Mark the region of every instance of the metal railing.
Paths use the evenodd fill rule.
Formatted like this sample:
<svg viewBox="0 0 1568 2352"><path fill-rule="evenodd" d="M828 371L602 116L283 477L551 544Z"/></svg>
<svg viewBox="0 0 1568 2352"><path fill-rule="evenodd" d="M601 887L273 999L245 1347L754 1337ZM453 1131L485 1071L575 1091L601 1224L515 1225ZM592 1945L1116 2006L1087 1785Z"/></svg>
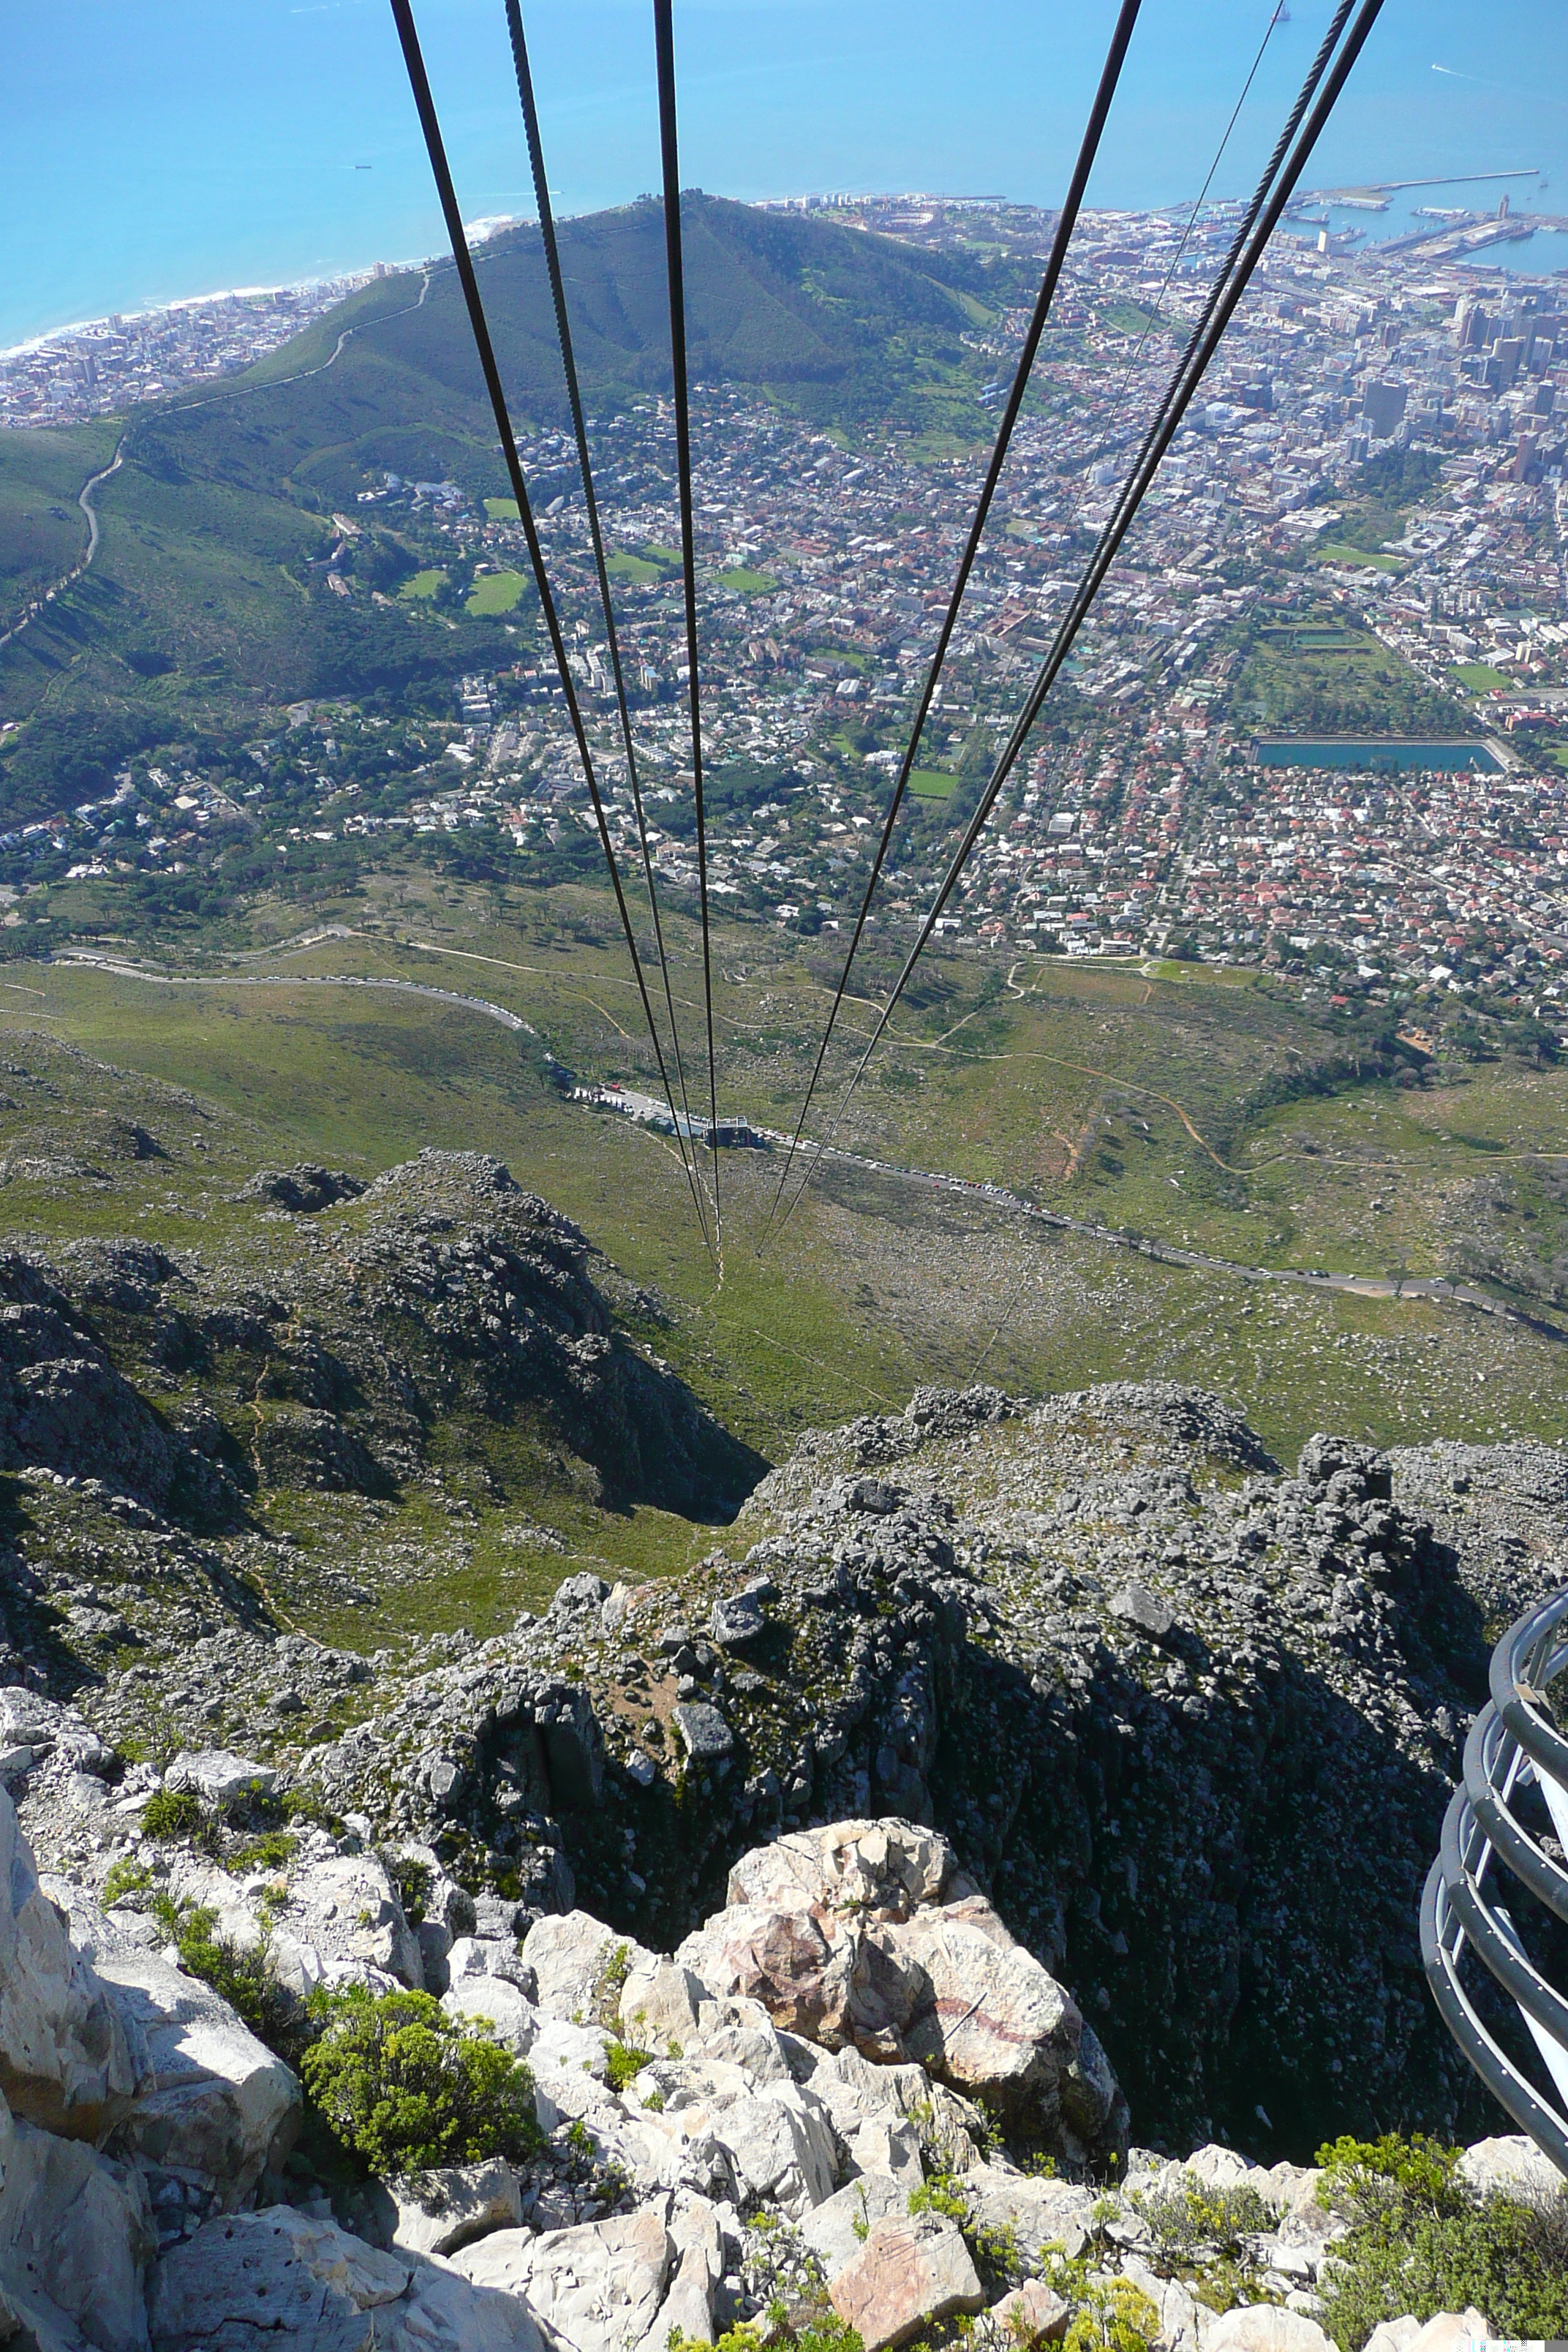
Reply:
<svg viewBox="0 0 1568 2352"><path fill-rule="evenodd" d="M1499 1874L1504 1871L1568 1924L1568 1871L1516 1817L1515 1799L1532 1784L1540 1790L1560 1846L1568 1851L1568 1742L1549 1717L1544 1693L1568 1664L1568 1591L1517 1622L1496 1647L1490 1665L1490 1701L1477 1718L1465 1747L1463 1782L1446 1812L1440 1852L1426 1879L1421 1909L1422 1960L1440 2012L1468 2061L1515 2122L1568 2177L1568 2000L1537 1969L1500 1895ZM1461 1961L1467 1948L1515 2003L1541 2056L1556 2099L1536 2087L1483 2022L1461 1979Z"/></svg>

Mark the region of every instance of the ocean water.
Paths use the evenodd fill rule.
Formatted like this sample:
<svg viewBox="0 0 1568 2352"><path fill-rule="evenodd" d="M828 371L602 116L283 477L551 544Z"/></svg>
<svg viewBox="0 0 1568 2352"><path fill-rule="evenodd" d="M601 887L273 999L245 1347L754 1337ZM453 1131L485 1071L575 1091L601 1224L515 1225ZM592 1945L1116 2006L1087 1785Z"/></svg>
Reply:
<svg viewBox="0 0 1568 2352"><path fill-rule="evenodd" d="M435 251L441 231L386 0L8 0L0 117L0 347L77 320L237 285L268 284ZM1054 203L1067 178L1113 16L1108 0L677 0L684 182L737 197L902 188ZM1568 14L1558 1L1389 0L1308 177L1320 187L1528 166L1545 173L1568 211ZM1131 206L1175 203L1198 189L1276 0L1145 0L1089 201ZM647 0L538 0L526 12L553 191L567 214L629 199L658 180ZM420 26L468 217L531 210L500 0L423 0ZM1291 0L1215 177L1216 194L1248 188L1327 20L1327 0ZM1568 238L1500 248L1495 257L1531 270L1568 262Z"/></svg>

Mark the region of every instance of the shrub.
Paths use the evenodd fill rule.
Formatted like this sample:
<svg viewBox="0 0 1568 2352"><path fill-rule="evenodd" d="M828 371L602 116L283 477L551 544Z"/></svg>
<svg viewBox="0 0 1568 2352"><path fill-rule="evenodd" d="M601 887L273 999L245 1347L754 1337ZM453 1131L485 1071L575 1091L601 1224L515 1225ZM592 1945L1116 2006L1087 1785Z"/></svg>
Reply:
<svg viewBox="0 0 1568 2352"><path fill-rule="evenodd" d="M1148 2352L1161 2327L1160 2314L1150 2297L1130 2281L1116 2277L1104 2284L1091 2284L1064 2338L1065 2352Z"/></svg>
<svg viewBox="0 0 1568 2352"><path fill-rule="evenodd" d="M407 1924L416 1928L426 1916L426 1906L434 1884L434 1874L429 1865L411 1857L384 1853L382 1857L395 1889Z"/></svg>
<svg viewBox="0 0 1568 2352"><path fill-rule="evenodd" d="M1424 2137L1388 2134L1372 2144L1343 2137L1320 2150L1320 2200L1350 2224L1322 2277L1323 2326L1342 2352L1357 2352L1378 2323L1407 2314L1424 2321L1441 2311L1480 2310L1493 2336L1543 2339L1568 2337L1568 2205L1563 2197L1473 2189L1458 2170L1460 2150Z"/></svg>
<svg viewBox="0 0 1568 2352"><path fill-rule="evenodd" d="M153 1883L151 1870L144 1864L126 1855L115 1863L106 1875L101 1893L102 1906L107 1909L129 1895L147 1889Z"/></svg>
<svg viewBox="0 0 1568 2352"><path fill-rule="evenodd" d="M161 1842L193 1836L203 1828L204 1817L199 1799L193 1793L161 1790L153 1793L142 1809L140 1824L143 1834Z"/></svg>
<svg viewBox="0 0 1568 2352"><path fill-rule="evenodd" d="M412 1991L376 1996L354 1986L311 2002L311 2017L319 2036L300 2060L305 2084L334 2134L379 2174L400 2174L500 2157L522 2162L541 2145L531 2073L485 2031L456 2022L429 1995Z"/></svg>
<svg viewBox="0 0 1568 2352"><path fill-rule="evenodd" d="M1187 2263L1205 2258L1236 2261L1256 2252L1251 2241L1273 2229L1276 2212L1251 2186L1207 2187L1190 2173L1184 2173L1178 2184L1145 2200L1134 2200L1153 2233L1160 2254L1168 2263Z"/></svg>
<svg viewBox="0 0 1568 2352"><path fill-rule="evenodd" d="M205 1906L178 1909L165 1893L153 1898L153 1914L176 1948L181 1965L225 1999L256 2036L275 2049L286 2039L295 2003L274 1972L269 1943L265 1937L254 1946L241 1946L216 1932L216 1915Z"/></svg>
<svg viewBox="0 0 1568 2352"><path fill-rule="evenodd" d="M613 2040L608 2045L606 2055L609 2086L617 2094L625 2090L641 2070L652 2061L653 2053Z"/></svg>
<svg viewBox="0 0 1568 2352"><path fill-rule="evenodd" d="M297 1849L297 1839L287 1831L277 1830L258 1835L223 1857L223 1867L231 1874L237 1875L261 1869L286 1869Z"/></svg>

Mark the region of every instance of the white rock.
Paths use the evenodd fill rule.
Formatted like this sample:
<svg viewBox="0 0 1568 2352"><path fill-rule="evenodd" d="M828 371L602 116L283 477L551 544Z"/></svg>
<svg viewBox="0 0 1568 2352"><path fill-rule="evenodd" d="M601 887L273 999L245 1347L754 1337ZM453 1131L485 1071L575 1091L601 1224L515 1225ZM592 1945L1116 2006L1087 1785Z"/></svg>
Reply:
<svg viewBox="0 0 1568 2352"><path fill-rule="evenodd" d="M374 1854L333 1856L294 1872L289 1882L287 1906L274 1915L272 1934L280 1973L289 1981L290 1948L305 1948L326 1962L351 1963L388 1974L408 1988L423 1989L423 1961L417 1934L409 1927L387 1869Z"/></svg>
<svg viewBox="0 0 1568 2352"><path fill-rule="evenodd" d="M215 2219L168 2252L159 2266L152 2304L152 2333L159 2352L238 2351L272 2335L315 2352L368 2352L376 2331L365 2315L405 2296L414 2274L408 2260L382 2253L328 2221L310 2220L289 2206Z"/></svg>
<svg viewBox="0 0 1568 2352"><path fill-rule="evenodd" d="M376 2308L374 2326L375 2352L544 2352L544 2341L527 2305L512 2294L472 2284L436 2259L417 2259L408 2291L399 2301Z"/></svg>
<svg viewBox="0 0 1568 2352"><path fill-rule="evenodd" d="M140 2352L147 2340L145 2273L157 2245L142 2176L107 2159L80 2140L64 2138L13 2119L0 2102L0 2279L34 2297L41 2295L101 2352Z"/></svg>
<svg viewBox="0 0 1568 2352"><path fill-rule="evenodd" d="M469 1977L491 1977L510 1982L532 2002L537 1990L533 1972L523 1960L515 1943L510 1939L461 1936L453 1940L446 1956L449 1984Z"/></svg>
<svg viewBox="0 0 1568 2352"><path fill-rule="evenodd" d="M112 1753L79 1713L19 1685L0 1687L0 1779L10 1780L47 1760L68 1771L97 1775L108 1768Z"/></svg>
<svg viewBox="0 0 1568 2352"><path fill-rule="evenodd" d="M1040 2343L1058 2341L1065 2333L1071 2315L1068 2305L1041 2281L1031 2280L1005 2295L986 2312L980 2326L994 2346L1016 2352Z"/></svg>
<svg viewBox="0 0 1568 2352"><path fill-rule="evenodd" d="M917 1914L908 1921L872 1932L907 1975L913 1964L924 1981L902 2033L907 2050L934 2074L972 2095L983 2096L1011 2117L1050 2122L1059 2105L1062 2078L1078 2055L1082 2019L1069 1995L1025 1948L994 1933L1001 1923L981 1897Z"/></svg>
<svg viewBox="0 0 1568 2352"><path fill-rule="evenodd" d="M643 2339L640 2352L663 2352L672 2329L679 2328L689 2342L711 2343L715 2335L715 2297L724 2273L723 2235L717 2209L706 2199L689 2198L678 2208L668 2224L674 2270L655 2322Z"/></svg>
<svg viewBox="0 0 1568 2352"><path fill-rule="evenodd" d="M1016 2173L981 2165L963 2175L963 2190L976 2225L997 2231L1014 2230L1021 2245L1035 2254L1052 2242L1062 2242L1069 2256L1076 2257L1084 2245L1095 2200L1092 2190L1066 2181Z"/></svg>
<svg viewBox="0 0 1568 2352"><path fill-rule="evenodd" d="M1200 2147L1177 2168L1189 2174L1205 2188L1222 2188L1235 2186L1246 2181L1254 2169L1244 2157L1218 2144L1211 2143Z"/></svg>
<svg viewBox="0 0 1568 2352"><path fill-rule="evenodd" d="M849 1821L788 1835L748 1853L732 1867L727 1887L727 1905L805 1909L818 1906L839 1911L883 1911L903 1916L919 1906L952 1898L954 1879L960 1877L949 1843L933 1830L890 1818ZM973 1891L966 1880L962 1893Z"/></svg>
<svg viewBox="0 0 1568 2352"><path fill-rule="evenodd" d="M601 2028L572 2023L549 2015L541 2016L531 2059L540 2074L567 2073L590 2077L597 2084L606 2081L608 2071L608 2052L613 2036Z"/></svg>
<svg viewBox="0 0 1568 2352"><path fill-rule="evenodd" d="M659 2200L632 2215L535 2236L528 2231L502 2231L450 2257L453 2266L474 2284L500 2289L524 2300L550 2344L561 2352L620 2352L642 2343L653 2327L670 2275L672 2247L665 2224L665 2200Z"/></svg>
<svg viewBox="0 0 1568 2352"><path fill-rule="evenodd" d="M1217 2319L1207 2334L1205 2352L1333 2352L1330 2340L1318 2323L1300 2313L1277 2305L1254 2305L1232 2310Z"/></svg>
<svg viewBox="0 0 1568 2352"><path fill-rule="evenodd" d="M224 1806L251 1795L270 1793L278 1782L276 1769L222 1749L195 1752L185 1750L177 1755L164 1774L164 1786L174 1793L195 1793L214 1806Z"/></svg>
<svg viewBox="0 0 1568 2352"><path fill-rule="evenodd" d="M519 2059L530 2056L542 2021L535 2006L513 1982L499 1976L469 1973L455 1979L440 2003L448 2015L485 2024Z"/></svg>
<svg viewBox="0 0 1568 2352"><path fill-rule="evenodd" d="M1478 2191L1497 2189L1509 2191L1528 2190L1549 2196L1560 2195L1566 2187L1562 2174L1532 2140L1521 2134L1485 2139L1468 2147L1460 2156L1458 2170Z"/></svg>
<svg viewBox="0 0 1568 2352"><path fill-rule="evenodd" d="M885 2219L908 2217L908 2189L887 2175L872 2175L851 2182L808 2212L799 2223L800 2237L821 2263L826 2280L830 2283L868 2242L872 2227Z"/></svg>
<svg viewBox="0 0 1568 2352"><path fill-rule="evenodd" d="M1466 2352L1470 2343L1487 2339L1492 2334L1485 2318L1474 2306L1468 2306L1462 2314L1439 2314L1427 2320L1410 2340L1409 2352Z"/></svg>
<svg viewBox="0 0 1568 2352"><path fill-rule="evenodd" d="M114 2134L116 2151L216 2185L226 2210L240 2205L253 2193L265 2170L279 2168L297 2136L302 2110L299 2083L289 2067L256 2038L216 1992L148 1951L124 1947L98 1952L98 1970L121 2020L140 2036L148 2054L151 2080Z"/></svg>
<svg viewBox="0 0 1568 2352"><path fill-rule="evenodd" d="M115 2008L81 1954L73 1948L59 1914L39 1887L31 1849L21 1833L10 1797L0 1790L0 2092L19 2117L79 2137L97 2137L128 2109L144 2072L144 2057L133 2048Z"/></svg>
<svg viewBox="0 0 1568 2352"><path fill-rule="evenodd" d="M520 2226L522 2200L511 2166L498 2158L478 2165L435 2168L412 2180L388 2183L398 2213L394 2234L394 2251L422 2254L447 2254L498 2229Z"/></svg>
<svg viewBox="0 0 1568 2352"><path fill-rule="evenodd" d="M908 2120L894 2124L884 2121L866 2121L845 2139L854 2164L862 2175L887 2176L901 2184L906 2192L920 2187L924 2179L920 2136L916 2126Z"/></svg>
<svg viewBox="0 0 1568 2352"><path fill-rule="evenodd" d="M1408 2348L1421 2330L1422 2323L1411 2314L1391 2321L1385 2321L1373 2329L1363 2352L1408 2352Z"/></svg>
<svg viewBox="0 0 1568 2352"><path fill-rule="evenodd" d="M522 1961L534 1971L538 2007L559 2020L592 2025L613 2022L617 2014L622 1987L633 1968L655 1966L657 1957L579 1909L538 1919L530 1929L522 1946Z"/></svg>
<svg viewBox="0 0 1568 2352"><path fill-rule="evenodd" d="M700 2034L700 2011L703 2001L712 2000L693 1972L670 1961L658 1960L633 1965L620 1991L618 2013L625 2039L664 2054L682 2055L693 2049Z"/></svg>
<svg viewBox="0 0 1568 2352"><path fill-rule="evenodd" d="M887 2219L873 2226L868 2240L829 2285L829 2298L840 2317L861 2335L866 2352L884 2352L941 2320L983 2309L985 2297L961 2231L952 2221Z"/></svg>
<svg viewBox="0 0 1568 2352"><path fill-rule="evenodd" d="M810 2092L792 2084L769 2084L761 2093L716 2097L683 2111L677 2121L699 2120L730 2158L741 2195L774 2204L795 2220L832 2194L836 2152L831 2124L825 2109Z"/></svg>

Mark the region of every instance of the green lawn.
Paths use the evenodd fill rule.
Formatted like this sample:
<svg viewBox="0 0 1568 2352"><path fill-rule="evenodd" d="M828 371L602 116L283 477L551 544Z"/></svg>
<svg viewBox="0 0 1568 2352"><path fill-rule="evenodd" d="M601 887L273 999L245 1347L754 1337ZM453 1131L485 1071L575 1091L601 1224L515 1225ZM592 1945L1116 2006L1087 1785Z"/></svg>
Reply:
<svg viewBox="0 0 1568 2352"><path fill-rule="evenodd" d="M777 582L769 576L745 567L738 567L717 575L717 584L747 595L770 592L777 586Z"/></svg>
<svg viewBox="0 0 1568 2352"><path fill-rule="evenodd" d="M1319 560L1327 562L1391 571L1403 569L1402 559L1390 555L1374 552L1341 542L1331 542L1318 548L1315 552Z"/></svg>
<svg viewBox="0 0 1568 2352"><path fill-rule="evenodd" d="M607 558L606 569L611 578L635 586L656 583L666 576L665 567L625 551L619 551Z"/></svg>
<svg viewBox="0 0 1568 2352"><path fill-rule="evenodd" d="M404 582L397 592L401 600L428 599L434 596L448 577L442 568L431 568L418 572Z"/></svg>
<svg viewBox="0 0 1568 2352"><path fill-rule="evenodd" d="M945 800L951 798L956 787L957 778L953 773L916 768L910 775L910 790L917 797L933 800Z"/></svg>
<svg viewBox="0 0 1568 2352"><path fill-rule="evenodd" d="M1454 675L1460 683L1476 694L1508 688L1513 681L1491 666L1478 662L1456 666Z"/></svg>
<svg viewBox="0 0 1568 2352"><path fill-rule="evenodd" d="M521 520L520 507L515 499L506 497L487 497L483 502L487 515L490 520Z"/></svg>
<svg viewBox="0 0 1568 2352"><path fill-rule="evenodd" d="M477 580L466 604L466 609L469 615L477 617L496 615L511 611L515 608L527 584L523 575L510 570L484 575Z"/></svg>

